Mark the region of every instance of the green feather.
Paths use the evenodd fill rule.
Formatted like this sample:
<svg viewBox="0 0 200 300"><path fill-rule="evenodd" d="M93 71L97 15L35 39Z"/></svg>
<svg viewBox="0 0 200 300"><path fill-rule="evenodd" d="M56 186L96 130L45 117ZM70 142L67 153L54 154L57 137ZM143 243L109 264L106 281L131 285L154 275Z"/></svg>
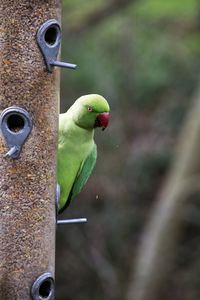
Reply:
<svg viewBox="0 0 200 300"><path fill-rule="evenodd" d="M75 197L82 189L91 174L96 162L97 154L97 148L95 143L91 152L84 163L74 183L72 191L72 197Z"/></svg>
<svg viewBox="0 0 200 300"><path fill-rule="evenodd" d="M79 194L86 183L88 181L89 177L91 174L96 162L97 154L97 148L95 143L94 146L91 152L87 158L83 165L80 169L76 178L75 179L74 183L68 197L67 201L63 207L59 210L59 214L60 213L66 209L70 203L73 198Z"/></svg>
<svg viewBox="0 0 200 300"><path fill-rule="evenodd" d="M77 100L75 102L66 113L59 115L59 138L58 142L57 175L57 180L61 190L59 204L59 212L63 211L68 206L70 201L79 193L87 181L95 165L97 154L96 145L93 138L94 136L94 127L96 118L100 113L109 112L109 106L106 100L101 95L87 95L81 97ZM92 112L88 110L88 107L92 108Z"/></svg>

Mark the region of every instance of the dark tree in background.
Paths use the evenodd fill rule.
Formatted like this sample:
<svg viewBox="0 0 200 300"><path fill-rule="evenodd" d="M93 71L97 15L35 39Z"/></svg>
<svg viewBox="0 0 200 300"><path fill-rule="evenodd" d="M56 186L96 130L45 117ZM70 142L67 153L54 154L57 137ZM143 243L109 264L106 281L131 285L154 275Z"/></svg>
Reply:
<svg viewBox="0 0 200 300"><path fill-rule="evenodd" d="M139 264L144 249L142 247L145 235L152 232L150 228L158 206L163 200L163 192L170 188L165 194L166 202L171 196L172 191L168 183L172 180L174 189L179 188L184 197L186 185L182 183L182 187L171 178L174 169L180 174L185 162L175 163L188 154L193 134L197 134L195 148L199 150L198 130L186 126L188 118L198 122L198 117L187 117L198 110L191 107L199 101L197 94L199 82L199 56L200 52L199 33L199 5L197 0L169 1L154 0L122 1L80 1L64 0L63 5L63 15L62 19L63 35L62 58L79 64L77 71L68 73L62 70L61 91L61 110L65 111L78 96L89 93L99 93L107 98L111 106L111 123L105 134L96 133L96 141L98 145L98 158L95 171L81 194L71 205L63 217L87 216L89 222L85 225L71 225L57 230L57 255L56 260L57 296L58 300L103 300L137 300L132 289L136 289ZM170 256L165 260L156 253L155 263L160 260L165 264L161 273L166 273L162 280L154 281L155 299L198 300L200 292L199 277L200 269L198 255L200 250L199 233L199 192L195 184L199 171L198 155L193 155L192 165L185 181L190 191L184 206L180 205L180 209L176 209L174 227L167 237L174 236L173 244L164 250ZM176 224L179 224L177 237L173 234L176 230ZM159 274L150 274L155 279ZM167 240L162 236L164 245Z"/></svg>

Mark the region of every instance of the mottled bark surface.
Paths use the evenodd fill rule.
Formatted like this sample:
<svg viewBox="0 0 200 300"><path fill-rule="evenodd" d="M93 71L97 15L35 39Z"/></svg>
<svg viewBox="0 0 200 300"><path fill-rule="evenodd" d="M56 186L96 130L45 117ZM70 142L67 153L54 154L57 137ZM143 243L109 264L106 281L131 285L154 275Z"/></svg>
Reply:
<svg viewBox="0 0 200 300"><path fill-rule="evenodd" d="M16 105L25 109L29 112L33 120L33 129L23 148L19 159L6 158L2 157L8 150L2 134L0 136L0 233L0 300L15 299L26 300L30 299L30 289L35 279L44 272L51 272L54 277L55 251L55 190L56 150L58 107L58 70L54 70L53 74L47 73L44 61L36 42L36 33L41 24L51 18L60 19L60 9L59 0L35 0L31 1L23 0L0 0L0 59L1 63L0 72L0 112L9 106Z"/></svg>

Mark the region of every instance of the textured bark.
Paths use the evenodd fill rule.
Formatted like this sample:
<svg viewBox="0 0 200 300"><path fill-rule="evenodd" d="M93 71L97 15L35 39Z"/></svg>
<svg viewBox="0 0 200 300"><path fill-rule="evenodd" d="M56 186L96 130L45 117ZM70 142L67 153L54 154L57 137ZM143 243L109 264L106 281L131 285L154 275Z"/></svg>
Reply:
<svg viewBox="0 0 200 300"><path fill-rule="evenodd" d="M0 138L0 235L0 299L4 300L21 299L30 299L30 290L33 283L38 276L45 272L50 272L54 277L55 251L55 192L56 180L55 176L56 164L57 129L58 107L58 93L59 71L55 69L52 74L48 73L42 56L36 42L36 33L41 24L51 18L60 19L60 0L35 0L31 1L23 0L0 0L0 59L1 63L0 74L0 112L10 106L16 105L27 110L33 118L33 129L23 148L19 159L6 158L2 156L9 150L1 133Z"/></svg>

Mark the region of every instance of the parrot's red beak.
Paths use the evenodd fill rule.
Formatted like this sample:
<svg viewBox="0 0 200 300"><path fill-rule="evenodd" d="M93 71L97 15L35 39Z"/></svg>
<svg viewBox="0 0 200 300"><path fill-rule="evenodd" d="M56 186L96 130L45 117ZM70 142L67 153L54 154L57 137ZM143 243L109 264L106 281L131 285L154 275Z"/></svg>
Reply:
<svg viewBox="0 0 200 300"><path fill-rule="evenodd" d="M102 130L106 130L105 129L108 125L109 121L109 117L110 117L109 113L108 113L104 112L106 113L101 113L97 116L94 127L102 127Z"/></svg>

